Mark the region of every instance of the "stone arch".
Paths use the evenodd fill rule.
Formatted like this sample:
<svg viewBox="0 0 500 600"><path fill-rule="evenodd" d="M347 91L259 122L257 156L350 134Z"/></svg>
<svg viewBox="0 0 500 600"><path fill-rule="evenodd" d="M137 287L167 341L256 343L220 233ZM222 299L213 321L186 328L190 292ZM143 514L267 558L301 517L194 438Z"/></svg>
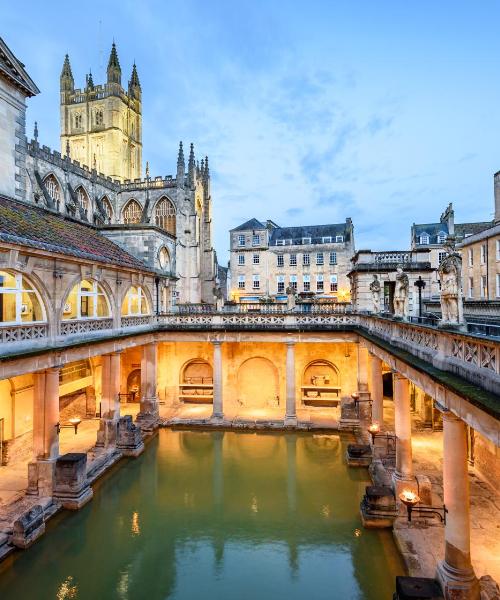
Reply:
<svg viewBox="0 0 500 600"><path fill-rule="evenodd" d="M141 394L141 369L139 368L131 371L127 377L127 393L132 401L139 401Z"/></svg>
<svg viewBox="0 0 500 600"><path fill-rule="evenodd" d="M124 224L133 224L140 223L142 215L142 207L140 203L135 199L131 197L125 205L122 211L122 219Z"/></svg>
<svg viewBox="0 0 500 600"><path fill-rule="evenodd" d="M166 246L162 246L158 252L158 261L160 269L164 271L170 272L172 264L170 253Z"/></svg>
<svg viewBox="0 0 500 600"><path fill-rule="evenodd" d="M237 373L237 398L240 405L253 408L261 408L279 405L279 378L277 368L269 359L262 357L253 357L244 361L240 366Z"/></svg>
<svg viewBox="0 0 500 600"><path fill-rule="evenodd" d="M18 324L43 323L49 324L52 314L50 298L43 284L37 276L27 276L21 271L7 267L0 270L3 274L2 289L0 296L0 325Z"/></svg>
<svg viewBox="0 0 500 600"><path fill-rule="evenodd" d="M155 224L169 233L174 236L176 235L176 209L174 204L171 199L166 196L162 196L157 202L154 208L154 212Z"/></svg>
<svg viewBox="0 0 500 600"><path fill-rule="evenodd" d="M58 311L58 317L59 321L71 319L79 320L81 318L93 318L91 317L79 317L78 312L81 308L76 311L76 316L67 316L73 312L69 313L67 305L70 297L80 283L86 281L95 285L96 292L97 296L103 296L108 309L108 314L102 318L112 318L115 314L115 306L114 297L108 285L93 278L82 278L80 274L76 274L71 280L64 293L61 297L61 304ZM95 312L99 312L99 308L96 308ZM77 296L76 301L78 301L78 291ZM101 299L96 297L96 301ZM98 315L96 318L101 318Z"/></svg>
<svg viewBox="0 0 500 600"><path fill-rule="evenodd" d="M120 313L122 317L126 316L143 315L151 315L153 312L153 306L152 297L149 290L146 286L138 284L131 284L125 288L119 304L120 309ZM130 305L125 306L125 304L130 293L134 293L134 289L136 292L140 290L143 297L145 298L147 306L147 310L143 312L143 307L137 312L130 312L128 309Z"/></svg>
<svg viewBox="0 0 500 600"><path fill-rule="evenodd" d="M327 385L336 386L340 387L340 374L338 368L331 362L325 359L317 359L308 363L304 369L303 378L303 384L306 385L312 384L319 385L323 385L320 383L316 383L311 379L316 378L316 382L321 382L321 377L325 378L324 384Z"/></svg>
<svg viewBox="0 0 500 600"><path fill-rule="evenodd" d="M107 223L111 223L113 216L114 213L112 205L107 195L104 195L101 199L101 203L104 210L107 216Z"/></svg>
<svg viewBox="0 0 500 600"><path fill-rule="evenodd" d="M88 217L91 212L91 202L90 197L88 193L83 185L80 185L76 188L75 193L79 203L83 209L87 217Z"/></svg>
<svg viewBox="0 0 500 600"><path fill-rule="evenodd" d="M63 188L57 176L53 172L49 172L44 176L43 181L44 186L47 192L57 206L62 202L64 197Z"/></svg>
<svg viewBox="0 0 500 600"><path fill-rule="evenodd" d="M180 395L179 400L184 402L204 404L211 404L213 401L213 370L212 366L207 360L200 358L195 358L185 362L180 371Z"/></svg>

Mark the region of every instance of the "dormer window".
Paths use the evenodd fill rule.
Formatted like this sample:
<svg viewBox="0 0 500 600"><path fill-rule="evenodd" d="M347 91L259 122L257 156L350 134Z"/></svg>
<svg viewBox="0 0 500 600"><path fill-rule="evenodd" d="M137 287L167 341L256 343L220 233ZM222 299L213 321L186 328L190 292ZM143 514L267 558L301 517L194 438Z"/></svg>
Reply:
<svg viewBox="0 0 500 600"><path fill-rule="evenodd" d="M285 244L285 240L281 239L277 239L279 240L276 240L276 245L279 246L284 246Z"/></svg>
<svg viewBox="0 0 500 600"><path fill-rule="evenodd" d="M342 243L344 240L344 236L342 235L337 235L335 239L336 243Z"/></svg>
<svg viewBox="0 0 500 600"><path fill-rule="evenodd" d="M311 237L303 237L302 240L302 244L304 245L311 244Z"/></svg>
<svg viewBox="0 0 500 600"><path fill-rule="evenodd" d="M322 243L331 243L332 241L332 237L330 236L325 236L323 237L322 238ZM341 237L340 235L339 237Z"/></svg>
<svg viewBox="0 0 500 600"><path fill-rule="evenodd" d="M437 238L438 243L440 244L444 244L446 240L447 236L446 233L442 232L439 232Z"/></svg>
<svg viewBox="0 0 500 600"><path fill-rule="evenodd" d="M423 234L421 234L419 238L419 244L424 245L428 245L429 243L429 235L425 233Z"/></svg>

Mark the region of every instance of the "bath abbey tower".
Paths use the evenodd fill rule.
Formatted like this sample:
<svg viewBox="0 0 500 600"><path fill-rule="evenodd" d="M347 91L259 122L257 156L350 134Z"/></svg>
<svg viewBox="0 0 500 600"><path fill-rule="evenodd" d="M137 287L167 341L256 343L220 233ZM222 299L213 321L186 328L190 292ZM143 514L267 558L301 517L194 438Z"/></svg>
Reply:
<svg viewBox="0 0 500 600"><path fill-rule="evenodd" d="M69 154L72 158L122 182L127 179L132 180L141 177L142 143L141 88L135 63L133 66L127 90L122 87L122 73L115 44L113 43L107 67L107 82L102 85L94 85L92 73L87 75L84 89L75 88L74 80L68 55L65 58L60 79L61 102L60 106L61 120L61 155Z"/></svg>

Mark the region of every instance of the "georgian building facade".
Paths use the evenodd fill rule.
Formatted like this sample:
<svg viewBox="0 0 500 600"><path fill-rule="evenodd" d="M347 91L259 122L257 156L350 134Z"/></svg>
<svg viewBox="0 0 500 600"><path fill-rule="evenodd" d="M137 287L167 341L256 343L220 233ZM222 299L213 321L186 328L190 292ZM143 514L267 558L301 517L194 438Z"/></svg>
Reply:
<svg viewBox="0 0 500 600"><path fill-rule="evenodd" d="M265 223L252 219L230 231L230 272L231 286L230 297L235 300L244 301L258 301L262 298L271 297L280 301L286 299L286 291L289 287L296 293L307 293L316 297L346 302L350 298L348 274L350 267L350 260L354 252L354 237L352 221L348 218L345 223L326 225L295 227L280 227L271 221Z"/></svg>

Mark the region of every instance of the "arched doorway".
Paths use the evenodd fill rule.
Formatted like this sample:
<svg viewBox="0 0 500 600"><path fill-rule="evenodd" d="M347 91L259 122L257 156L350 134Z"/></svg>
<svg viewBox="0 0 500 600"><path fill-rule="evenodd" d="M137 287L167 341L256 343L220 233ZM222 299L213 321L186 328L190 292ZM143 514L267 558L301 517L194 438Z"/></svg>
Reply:
<svg viewBox="0 0 500 600"><path fill-rule="evenodd" d="M137 402L140 400L141 390L141 369L135 369L128 375L127 380L127 397L130 402Z"/></svg>
<svg viewBox="0 0 500 600"><path fill-rule="evenodd" d="M259 357L255 357L247 360L241 365L238 371L237 378L238 401L241 406L255 408L274 407L279 406L279 386L277 369L271 361L265 358Z"/></svg>

